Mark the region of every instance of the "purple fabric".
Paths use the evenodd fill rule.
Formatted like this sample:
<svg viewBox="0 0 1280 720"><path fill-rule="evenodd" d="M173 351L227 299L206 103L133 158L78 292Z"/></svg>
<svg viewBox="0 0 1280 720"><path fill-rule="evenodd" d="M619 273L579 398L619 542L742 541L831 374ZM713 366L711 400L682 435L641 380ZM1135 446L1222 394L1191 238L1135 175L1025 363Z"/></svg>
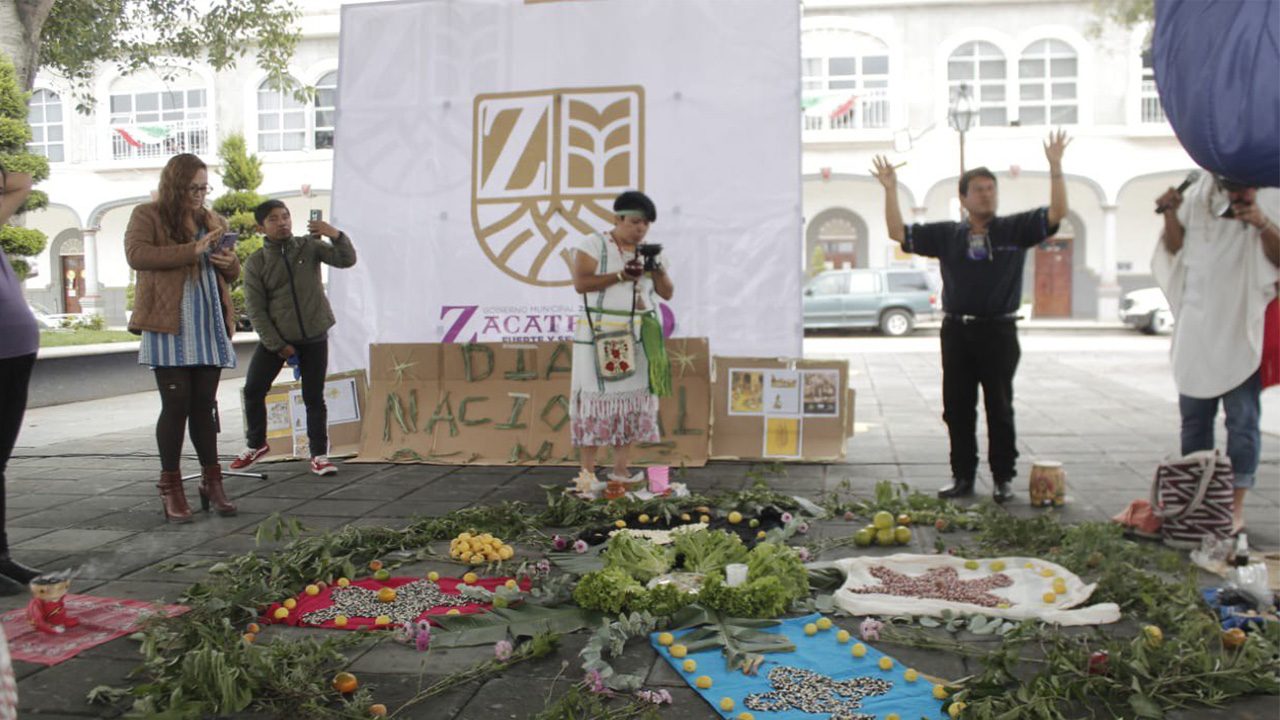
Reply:
<svg viewBox="0 0 1280 720"><path fill-rule="evenodd" d="M20 282L13 270L4 251L0 248L0 359L29 355L37 352L39 344L39 334L37 322L22 293Z"/></svg>

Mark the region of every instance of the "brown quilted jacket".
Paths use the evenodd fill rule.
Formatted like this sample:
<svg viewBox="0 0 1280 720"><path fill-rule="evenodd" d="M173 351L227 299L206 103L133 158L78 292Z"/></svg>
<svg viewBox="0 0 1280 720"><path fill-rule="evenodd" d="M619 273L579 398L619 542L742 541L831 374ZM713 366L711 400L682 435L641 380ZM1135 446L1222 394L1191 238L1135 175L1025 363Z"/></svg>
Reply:
<svg viewBox="0 0 1280 720"><path fill-rule="evenodd" d="M194 242L183 242L169 237L164 227L155 202L139 205L134 209L125 233L125 251L128 264L137 271L136 291L133 311L128 329L137 335L146 330L178 334L181 321L180 315L184 284L190 275L191 266L197 262ZM229 268L216 272L228 335L235 334L235 314L228 285L240 275L239 260ZM226 221L215 213L208 213L212 220L209 232L226 230Z"/></svg>

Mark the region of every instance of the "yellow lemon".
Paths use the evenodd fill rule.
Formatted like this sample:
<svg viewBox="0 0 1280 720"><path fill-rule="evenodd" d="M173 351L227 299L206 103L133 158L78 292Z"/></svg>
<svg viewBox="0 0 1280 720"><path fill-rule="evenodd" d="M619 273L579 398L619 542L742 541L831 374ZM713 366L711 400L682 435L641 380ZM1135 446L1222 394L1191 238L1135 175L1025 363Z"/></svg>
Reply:
<svg viewBox="0 0 1280 720"><path fill-rule="evenodd" d="M842 644L850 641L851 637L850 633L845 630L839 630L836 636L837 641Z"/></svg>
<svg viewBox="0 0 1280 720"><path fill-rule="evenodd" d="M710 520L709 516L705 515L701 515L699 519L701 523L708 523Z"/></svg>
<svg viewBox="0 0 1280 720"><path fill-rule="evenodd" d="M498 553L499 557L503 560L508 560L512 558L514 554L513 547L505 545L499 548Z"/></svg>
<svg viewBox="0 0 1280 720"><path fill-rule="evenodd" d="M687 650L686 646L680 644L670 645L670 652L671 656L678 659L683 658L687 655Z"/></svg>
<svg viewBox="0 0 1280 720"><path fill-rule="evenodd" d="M889 656L885 656L880 658L878 664L881 669L886 671L892 669L894 662Z"/></svg>
<svg viewBox="0 0 1280 720"><path fill-rule="evenodd" d="M616 527L620 529L625 528L627 524L626 524L625 520L620 519L614 522Z"/></svg>
<svg viewBox="0 0 1280 720"><path fill-rule="evenodd" d="M1026 569L1034 569L1034 564L1030 562L1029 562L1024 565L1025 570Z"/></svg>
<svg viewBox="0 0 1280 720"><path fill-rule="evenodd" d="M1067 591L1066 583L1064 579L1060 578L1055 578L1053 582L1053 589L1055 593L1061 594L1065 594Z"/></svg>
<svg viewBox="0 0 1280 720"><path fill-rule="evenodd" d="M962 702L955 702L950 707L948 711L950 717L954 718L958 717L965 708L966 704Z"/></svg>
<svg viewBox="0 0 1280 720"><path fill-rule="evenodd" d="M517 589L518 585L515 579L508 579L504 584L504 586L510 589Z"/></svg>
<svg viewBox="0 0 1280 720"><path fill-rule="evenodd" d="M818 629L823 631L828 630L832 627L832 621L824 616L816 621L816 625Z"/></svg>
<svg viewBox="0 0 1280 720"><path fill-rule="evenodd" d="M433 570L432 572L428 573L428 580L435 582L439 580L439 574Z"/></svg>
<svg viewBox="0 0 1280 720"><path fill-rule="evenodd" d="M297 603L295 599L290 598L285 600L282 604L285 608L292 610L296 608Z"/></svg>
<svg viewBox="0 0 1280 720"><path fill-rule="evenodd" d="M396 601L397 593L394 588L384 587L378 590L377 597L378 601L384 603L390 603Z"/></svg>
<svg viewBox="0 0 1280 720"><path fill-rule="evenodd" d="M914 669L907 669L904 673L904 680L908 682L916 682L919 676L918 672Z"/></svg>
<svg viewBox="0 0 1280 720"><path fill-rule="evenodd" d="M446 611L446 615L457 615L461 614L459 610L456 608L451 608L450 610Z"/></svg>
<svg viewBox="0 0 1280 720"><path fill-rule="evenodd" d="M804 625L804 633L809 636L815 635L818 630L817 626L813 623L808 623Z"/></svg>
<svg viewBox="0 0 1280 720"><path fill-rule="evenodd" d="M674 636L670 633L663 632L659 635L658 639L658 643L663 646L669 646L673 644L674 640Z"/></svg>
<svg viewBox="0 0 1280 720"><path fill-rule="evenodd" d="M755 720L753 713L743 711L736 716L736 720Z"/></svg>
<svg viewBox="0 0 1280 720"><path fill-rule="evenodd" d="M643 524L650 522L650 517L646 514L642 514L638 516L638 521Z"/></svg>
<svg viewBox="0 0 1280 720"><path fill-rule="evenodd" d="M1047 604L1051 604L1055 602L1057 598L1054 592L1048 592L1043 594L1043 602Z"/></svg>
<svg viewBox="0 0 1280 720"><path fill-rule="evenodd" d="M471 533L467 532L461 532L457 537L458 540L464 540L462 541L468 540L472 537Z"/></svg>
<svg viewBox="0 0 1280 720"><path fill-rule="evenodd" d="M964 568L971 570L977 570L979 567L979 563L975 560L969 560L964 563Z"/></svg>
<svg viewBox="0 0 1280 720"><path fill-rule="evenodd" d="M682 666L683 670L688 673L691 673L695 671L697 667L696 661L690 658L683 661Z"/></svg>
<svg viewBox="0 0 1280 720"><path fill-rule="evenodd" d="M901 720L900 716L896 713L890 713L886 715L885 720Z"/></svg>
<svg viewBox="0 0 1280 720"><path fill-rule="evenodd" d="M992 562L990 568L993 571L998 572L1002 571L1006 568L1006 564L1002 561L997 560Z"/></svg>
<svg viewBox="0 0 1280 720"><path fill-rule="evenodd" d="M336 627L345 627L348 623L348 617L341 615L339 615L334 618L334 623Z"/></svg>
<svg viewBox="0 0 1280 720"><path fill-rule="evenodd" d="M762 539L766 537L767 533L765 531L761 530L757 532L757 538L758 538Z"/></svg>
<svg viewBox="0 0 1280 720"><path fill-rule="evenodd" d="M471 556L470 562L471 565L479 565L485 563L485 556L481 553L476 553Z"/></svg>
<svg viewBox="0 0 1280 720"><path fill-rule="evenodd" d="M935 685L933 689L933 694L935 698L940 699L946 699L949 693L945 687L941 685Z"/></svg>
<svg viewBox="0 0 1280 720"><path fill-rule="evenodd" d="M459 553L457 559L464 563L469 563L473 557L473 553L469 551L464 551Z"/></svg>
<svg viewBox="0 0 1280 720"><path fill-rule="evenodd" d="M1054 576L1054 571L1046 568L1046 569L1042 570L1041 575L1046 578L1050 578Z"/></svg>
<svg viewBox="0 0 1280 720"><path fill-rule="evenodd" d="M894 537L897 544L904 545L911 541L912 535L910 528L903 526L899 526L894 529Z"/></svg>
<svg viewBox="0 0 1280 720"><path fill-rule="evenodd" d="M873 516L872 521L873 525L878 529L888 529L892 527L894 523L894 516L890 513L886 511L879 511Z"/></svg>
<svg viewBox="0 0 1280 720"><path fill-rule="evenodd" d="M731 524L736 524L741 522L743 518L741 513L737 511L733 511L728 514L728 519Z"/></svg>
<svg viewBox="0 0 1280 720"><path fill-rule="evenodd" d="M274 610L273 616L275 619L280 620L287 618L289 615L289 611L286 607L281 607Z"/></svg>
<svg viewBox="0 0 1280 720"><path fill-rule="evenodd" d="M501 556L496 552L491 551L485 554L485 559L491 563L495 563L501 561Z"/></svg>
<svg viewBox="0 0 1280 720"><path fill-rule="evenodd" d="M687 513L683 513L679 516L682 521L689 522L691 521L691 516Z"/></svg>
<svg viewBox="0 0 1280 720"><path fill-rule="evenodd" d="M385 626L390 624L391 620L389 616L385 615L381 615L376 618L375 623L376 626Z"/></svg>
<svg viewBox="0 0 1280 720"><path fill-rule="evenodd" d="M313 584L308 584L305 589L305 593L309 596L314 596L319 594L320 589L317 585Z"/></svg>
<svg viewBox="0 0 1280 720"><path fill-rule="evenodd" d="M696 686L700 689L709 689L712 685L712 679L708 676L704 675L698 677L695 682L696 682Z"/></svg>
<svg viewBox="0 0 1280 720"><path fill-rule="evenodd" d="M867 649L862 643L855 643L852 647L851 652L854 657L861 658L866 655Z"/></svg>
<svg viewBox="0 0 1280 720"><path fill-rule="evenodd" d="M478 576L474 573L468 572L463 577L463 582L467 584L475 584L478 580Z"/></svg>
<svg viewBox="0 0 1280 720"><path fill-rule="evenodd" d="M734 700L730 698L726 697L721 699L719 706L721 710L726 712L730 711L734 708L735 704Z"/></svg>

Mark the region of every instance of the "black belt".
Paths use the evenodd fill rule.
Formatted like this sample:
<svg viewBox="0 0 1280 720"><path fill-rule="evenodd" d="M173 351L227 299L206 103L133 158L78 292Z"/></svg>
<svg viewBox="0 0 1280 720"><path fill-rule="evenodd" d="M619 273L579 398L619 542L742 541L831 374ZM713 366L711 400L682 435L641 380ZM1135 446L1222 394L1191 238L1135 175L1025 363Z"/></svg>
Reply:
<svg viewBox="0 0 1280 720"><path fill-rule="evenodd" d="M989 316L978 316L947 313L945 316L945 321L958 322L962 324L975 324L1005 322L1014 322L1021 318L1017 313Z"/></svg>

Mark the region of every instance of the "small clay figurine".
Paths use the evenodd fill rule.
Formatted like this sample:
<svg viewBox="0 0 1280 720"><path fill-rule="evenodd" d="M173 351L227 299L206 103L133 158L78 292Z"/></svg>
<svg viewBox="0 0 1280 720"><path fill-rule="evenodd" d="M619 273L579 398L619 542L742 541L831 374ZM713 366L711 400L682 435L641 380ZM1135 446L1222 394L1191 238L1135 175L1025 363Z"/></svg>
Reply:
<svg viewBox="0 0 1280 720"><path fill-rule="evenodd" d="M66 629L77 627L80 621L67 615L64 605L64 599L68 591L71 577L70 570L41 575L33 579L29 586L34 597L27 606L28 620L40 631L51 634L63 633Z"/></svg>

